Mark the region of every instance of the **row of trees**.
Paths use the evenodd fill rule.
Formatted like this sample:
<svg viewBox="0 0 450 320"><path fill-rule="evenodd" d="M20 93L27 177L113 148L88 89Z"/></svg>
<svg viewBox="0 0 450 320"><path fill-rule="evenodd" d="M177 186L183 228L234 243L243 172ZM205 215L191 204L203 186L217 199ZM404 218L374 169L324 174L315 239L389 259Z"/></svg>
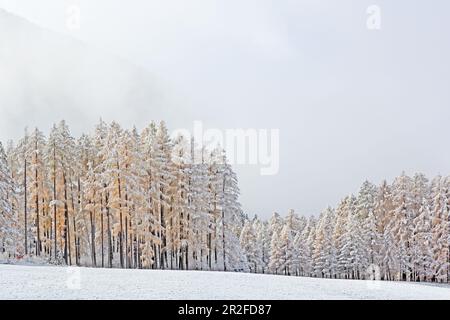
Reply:
<svg viewBox="0 0 450 320"><path fill-rule="evenodd" d="M51 129L48 138L38 129L26 134L16 145L9 143L6 152L0 147L0 251L19 258L24 255L39 256L55 263L107 267L220 270L239 270L245 268L244 256L240 250L239 237L243 216L238 199L239 193L236 176L226 161L224 153L219 149L209 152L196 150L194 141L187 141L182 137L171 140L164 122L157 125L153 122L139 134L136 129L124 130L116 123L107 124L101 121L92 135L82 135L78 140L71 136L68 126L62 121Z"/></svg>
<svg viewBox="0 0 450 320"><path fill-rule="evenodd" d="M275 213L268 222L255 217L250 219L242 213L236 176L220 149L209 151L196 149L195 142L181 137L170 139L165 123L152 123L140 133L136 130L124 130L116 123L107 124L100 121L93 134L74 139L63 120L51 129L48 138L37 129L25 135L17 144L8 143L6 152L0 143L0 252L12 257L37 256L54 263L102 267L215 270L238 271L332 278L448 282L450 278L450 177L437 177L430 181L421 173L410 177L403 173L390 184L384 182L378 187L366 180L357 195L348 195L334 208L328 208L317 217L299 216L292 211L284 218Z"/></svg>
<svg viewBox="0 0 450 320"><path fill-rule="evenodd" d="M246 255L251 272L257 272L330 278L395 280L441 282L450 282L450 255L449 251L450 237L450 177L446 178L439 176L430 181L422 174L417 174L412 177L402 174L390 185L385 181L378 187L367 181L362 186L357 196L351 195L344 198L335 209L329 207L317 217L308 218L296 215L292 210L283 220L276 212L267 223L257 218L245 221L240 238L241 245Z"/></svg>

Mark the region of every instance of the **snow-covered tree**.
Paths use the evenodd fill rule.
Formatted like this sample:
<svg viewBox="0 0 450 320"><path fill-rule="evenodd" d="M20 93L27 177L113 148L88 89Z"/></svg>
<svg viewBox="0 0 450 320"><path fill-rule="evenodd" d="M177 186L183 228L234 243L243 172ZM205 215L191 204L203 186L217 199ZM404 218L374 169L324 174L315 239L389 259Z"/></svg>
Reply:
<svg viewBox="0 0 450 320"><path fill-rule="evenodd" d="M450 255L449 250L450 241L449 243L449 213L450 209L449 188L448 178L444 178L439 176L432 181L432 200L431 204L432 208L432 234L433 256L433 261L432 265L433 273L433 280L440 282L448 282L449 278L449 270L450 266L449 259Z"/></svg>
<svg viewBox="0 0 450 320"><path fill-rule="evenodd" d="M333 209L329 207L323 212L319 218L316 230L312 257L314 265L314 272L317 277L322 277L331 278L335 273L335 267L334 263L335 259L335 251L333 250L332 237L332 231L334 220L334 213Z"/></svg>
<svg viewBox="0 0 450 320"><path fill-rule="evenodd" d="M375 185L368 181L365 181L360 189L357 199L356 211L356 218L360 224L361 239L362 243L361 254L362 271L366 269L370 266L379 265L380 259L380 237L377 226L378 224L377 217L375 212L377 193L377 189Z"/></svg>
<svg viewBox="0 0 450 320"><path fill-rule="evenodd" d="M258 219L253 220L255 221L246 220L242 229L240 237L240 245L246 257L250 271L256 273L262 269L262 263L263 265L262 256L262 242L258 243L258 235L257 230L261 228L261 224Z"/></svg>
<svg viewBox="0 0 450 320"><path fill-rule="evenodd" d="M10 259L19 259L23 256L38 256L54 263L99 267L216 270L282 274L287 275L358 279L372 278L378 270L382 280L446 282L450 281L450 178L438 176L430 181L420 172L411 177L403 173L390 184L385 180L377 187L367 180L363 183L357 194L344 197L335 208L329 207L319 216L302 217L291 210L284 216L274 213L267 221L256 217L249 219L242 209L239 199L238 179L221 148L198 149L193 139L188 140L181 136L171 139L164 121L158 125L152 122L140 134L136 128L124 129L116 122L108 124L100 120L93 134L84 134L75 140L64 120L52 127L47 138L38 128L26 134L17 143L9 142L6 153L0 143L0 253Z"/></svg>
<svg viewBox="0 0 450 320"><path fill-rule="evenodd" d="M46 169L44 161L44 153L46 145L44 134L36 128L32 133L28 140L27 153L29 156L28 168L29 172L27 187L26 191L29 195L29 201L30 216L33 226L33 235L34 239L33 244L34 248L34 252L38 257L41 253L42 249L49 253L51 249L51 242L49 230L50 225L48 224L49 218L48 206L49 200L47 181Z"/></svg>
<svg viewBox="0 0 450 320"><path fill-rule="evenodd" d="M393 211L394 217L392 217L393 221L393 225L392 229L395 245L398 268L397 279L407 280L411 280L412 272L411 253L412 223L414 216L412 193L412 179L403 172L402 175L396 178L393 183L393 203L394 209Z"/></svg>
<svg viewBox="0 0 450 320"><path fill-rule="evenodd" d="M19 252L18 248L20 237L19 222L15 206L17 201L15 196L16 188L13 180L11 176L11 172L7 161L7 157L3 146L0 141L0 253L5 253L9 256L16 256Z"/></svg>
<svg viewBox="0 0 450 320"><path fill-rule="evenodd" d="M418 210L418 214L415 218L413 222L414 227L412 239L412 254L413 276L413 281L425 281L432 278L433 274L432 272L433 260L433 244L432 225L432 221L429 204L426 198L422 198L422 202Z"/></svg>

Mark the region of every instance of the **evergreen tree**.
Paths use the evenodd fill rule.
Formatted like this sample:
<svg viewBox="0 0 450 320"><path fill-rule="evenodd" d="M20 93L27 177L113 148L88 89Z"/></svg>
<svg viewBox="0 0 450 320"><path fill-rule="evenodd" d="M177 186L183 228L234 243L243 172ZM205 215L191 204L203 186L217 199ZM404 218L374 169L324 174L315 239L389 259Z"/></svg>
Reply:
<svg viewBox="0 0 450 320"><path fill-rule="evenodd" d="M14 182L11 176L11 172L8 163L6 154L2 144L0 142L0 253L5 253L9 256L15 257L16 255L20 254L19 249L20 249L19 244L20 236L19 223L16 208L16 199L15 195L16 189Z"/></svg>

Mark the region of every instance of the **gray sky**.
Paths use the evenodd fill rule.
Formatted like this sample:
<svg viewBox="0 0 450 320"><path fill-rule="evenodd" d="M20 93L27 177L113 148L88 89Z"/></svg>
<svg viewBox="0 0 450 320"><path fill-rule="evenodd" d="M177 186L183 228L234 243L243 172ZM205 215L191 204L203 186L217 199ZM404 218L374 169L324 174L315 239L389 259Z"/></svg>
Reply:
<svg viewBox="0 0 450 320"><path fill-rule="evenodd" d="M166 119L169 125L191 127L194 119L203 120L208 127L233 128L280 129L280 172L273 176L260 176L258 167L237 166L242 194L241 200L246 211L267 217L274 211L285 214L290 207L303 214L315 214L351 192L356 192L366 177L377 184L384 178L391 179L405 170L409 174L419 170L429 175L448 174L450 170L449 124L450 116L450 22L448 18L450 3L446 0L351 1L347 0L238 0L217 1L209 0L95 0L0 0L0 6L48 29L76 37L91 45L124 58L149 71L173 98L177 109L189 115L180 119ZM17 115L10 119L11 110L3 110L2 128L13 120L16 127L39 125L44 130L57 120L44 111L37 118ZM98 115L87 104L82 125L76 115L60 113L71 124L78 121L76 128L90 130ZM66 8L72 4L80 5L81 13L81 29L74 31L66 29ZM366 27L367 7L374 4L381 8L381 30L373 31ZM150 120L130 107L130 113L118 120L126 127L134 123L140 126ZM12 138L10 133L0 127L0 139ZM107 112L120 117L120 112L112 107ZM0 102L0 109L9 108Z"/></svg>

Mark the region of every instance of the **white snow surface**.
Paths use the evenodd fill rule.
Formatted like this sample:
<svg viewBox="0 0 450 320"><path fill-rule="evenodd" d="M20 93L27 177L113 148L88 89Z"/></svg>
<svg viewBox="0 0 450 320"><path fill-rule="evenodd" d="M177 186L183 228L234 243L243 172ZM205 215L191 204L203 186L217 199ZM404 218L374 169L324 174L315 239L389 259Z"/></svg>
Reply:
<svg viewBox="0 0 450 320"><path fill-rule="evenodd" d="M450 286L399 282L363 281L324 279L224 272L111 269L45 266L0 265L0 299L129 299L178 299L182 300L201 299L250 299L267 300L312 299L316 300L331 299L450 299Z"/></svg>

